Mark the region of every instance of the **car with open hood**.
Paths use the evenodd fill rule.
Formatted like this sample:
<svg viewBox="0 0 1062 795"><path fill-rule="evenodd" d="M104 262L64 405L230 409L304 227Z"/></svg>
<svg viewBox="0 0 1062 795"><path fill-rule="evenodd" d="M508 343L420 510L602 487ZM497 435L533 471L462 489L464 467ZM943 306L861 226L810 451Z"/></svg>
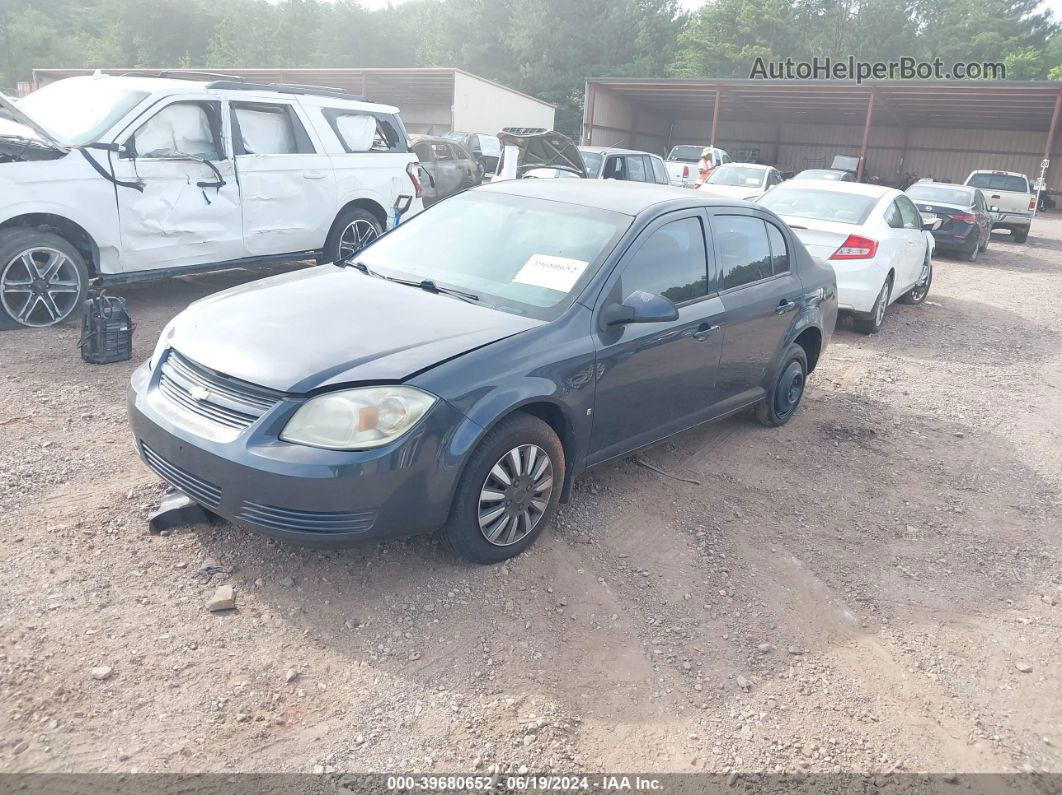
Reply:
<svg viewBox="0 0 1062 795"><path fill-rule="evenodd" d="M217 75L177 72L70 78L51 83L17 100L0 94L0 328L49 326L69 319L83 302L90 276L105 283L307 258L333 259L349 254L422 208L415 159L397 108L368 102L337 89L279 84L259 85Z"/></svg>
<svg viewBox="0 0 1062 795"><path fill-rule="evenodd" d="M522 179L528 176L539 177L555 176L555 172L563 172L574 177L585 178L589 176L580 151L569 137L556 131L542 128L505 128L497 134L502 150L498 163L497 171L492 180Z"/></svg>
<svg viewBox="0 0 1062 795"><path fill-rule="evenodd" d="M518 554L542 532L579 473L705 422L751 408L766 426L782 425L792 417L836 322L836 280L773 213L749 204L659 185L579 179L492 182L442 201L382 237L351 260L280 275L218 293L191 305L165 328L151 357L131 378L129 412L137 449L144 462L167 482L216 514L267 534L308 544L339 545L441 529L453 549L474 562L495 562Z"/></svg>

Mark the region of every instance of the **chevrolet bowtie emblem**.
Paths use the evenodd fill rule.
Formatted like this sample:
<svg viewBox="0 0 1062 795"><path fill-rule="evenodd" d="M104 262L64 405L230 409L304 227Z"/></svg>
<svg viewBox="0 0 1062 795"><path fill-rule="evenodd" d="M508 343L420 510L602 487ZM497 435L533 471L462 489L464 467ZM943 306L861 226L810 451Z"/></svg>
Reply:
<svg viewBox="0 0 1062 795"><path fill-rule="evenodd" d="M191 397L197 401L204 401L210 398L211 394L207 389L197 385L198 386L193 386L188 390Z"/></svg>

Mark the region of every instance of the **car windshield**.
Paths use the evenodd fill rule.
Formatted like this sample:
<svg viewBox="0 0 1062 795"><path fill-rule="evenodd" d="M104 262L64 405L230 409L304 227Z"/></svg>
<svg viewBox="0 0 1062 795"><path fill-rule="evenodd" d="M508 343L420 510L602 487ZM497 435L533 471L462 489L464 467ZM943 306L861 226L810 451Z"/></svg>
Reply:
<svg viewBox="0 0 1062 795"><path fill-rule="evenodd" d="M1025 177L1016 175L980 173L972 176L966 183L970 186L985 189L1029 193L1029 188Z"/></svg>
<svg viewBox="0 0 1062 795"><path fill-rule="evenodd" d="M864 222L879 198L852 193L829 190L820 190L791 187L770 190L759 199L759 203L780 215L858 225Z"/></svg>
<svg viewBox="0 0 1062 795"><path fill-rule="evenodd" d="M795 175L794 179L818 179L838 181L842 181L845 174L845 172L829 170L806 170Z"/></svg>
<svg viewBox="0 0 1062 795"><path fill-rule="evenodd" d="M699 161L704 147L683 145L673 147L667 159L673 161L677 161L695 163Z"/></svg>
<svg viewBox="0 0 1062 795"><path fill-rule="evenodd" d="M62 143L77 146L95 142L111 126L148 96L147 92L128 89L121 81L107 78L72 78L51 83L18 100L17 107Z"/></svg>
<svg viewBox="0 0 1062 795"><path fill-rule="evenodd" d="M581 149L580 151L589 176L591 178L597 178L600 174L601 167L604 159L601 153L586 151Z"/></svg>
<svg viewBox="0 0 1062 795"><path fill-rule="evenodd" d="M762 184L765 173L763 169L730 165L720 166L706 181L707 184L727 186L758 187Z"/></svg>
<svg viewBox="0 0 1062 795"><path fill-rule="evenodd" d="M358 260L382 275L433 281L441 287L450 287L473 293L485 305L503 311L549 320L558 316L572 303L633 220L624 214L548 200L483 191L470 191L450 198L408 220L364 250Z"/></svg>
<svg viewBox="0 0 1062 795"><path fill-rule="evenodd" d="M963 188L947 187L928 185L913 185L906 191L909 196L916 201L925 202L950 204L964 206L972 206L974 202L973 190Z"/></svg>

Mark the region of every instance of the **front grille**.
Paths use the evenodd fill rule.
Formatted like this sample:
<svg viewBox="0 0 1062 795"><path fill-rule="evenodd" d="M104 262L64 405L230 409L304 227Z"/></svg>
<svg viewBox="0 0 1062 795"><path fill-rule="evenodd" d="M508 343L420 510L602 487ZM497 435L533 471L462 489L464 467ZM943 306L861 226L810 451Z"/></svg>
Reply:
<svg viewBox="0 0 1062 795"><path fill-rule="evenodd" d="M283 397L283 393L233 378L198 364L171 349L162 363L159 389L170 401L187 411L222 426L239 430L246 428L270 409Z"/></svg>
<svg viewBox="0 0 1062 795"><path fill-rule="evenodd" d="M325 534L334 533L354 533L367 531L375 523L376 511L346 512L322 512L288 509L247 501L240 503L235 519L262 526L279 530L290 530Z"/></svg>
<svg viewBox="0 0 1062 795"><path fill-rule="evenodd" d="M153 450L145 443L141 441L141 450L144 458L149 467L165 481L183 492L201 504L209 508L216 508L220 505L221 489L213 484L169 462Z"/></svg>

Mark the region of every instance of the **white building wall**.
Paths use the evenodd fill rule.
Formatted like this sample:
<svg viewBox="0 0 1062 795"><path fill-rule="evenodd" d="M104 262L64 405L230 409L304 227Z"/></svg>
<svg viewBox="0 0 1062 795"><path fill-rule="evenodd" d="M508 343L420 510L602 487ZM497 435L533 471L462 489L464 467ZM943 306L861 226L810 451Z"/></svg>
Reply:
<svg viewBox="0 0 1062 795"><path fill-rule="evenodd" d="M452 115L453 129L465 132L492 134L505 127L533 127L553 129L556 109L551 105L498 85L459 71L454 74L454 94ZM407 118L404 107L402 117Z"/></svg>

